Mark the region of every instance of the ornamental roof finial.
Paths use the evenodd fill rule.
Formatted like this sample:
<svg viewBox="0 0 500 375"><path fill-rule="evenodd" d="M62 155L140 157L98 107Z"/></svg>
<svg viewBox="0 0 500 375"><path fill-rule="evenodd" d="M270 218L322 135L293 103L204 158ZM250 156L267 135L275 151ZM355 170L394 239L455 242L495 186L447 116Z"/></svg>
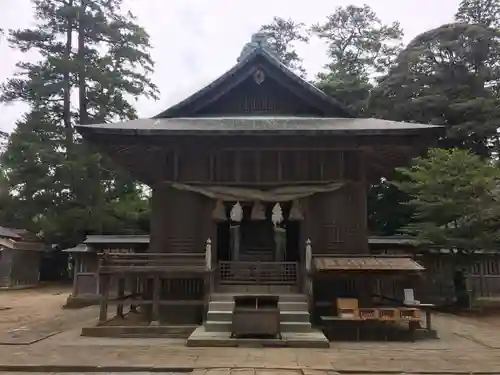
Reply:
<svg viewBox="0 0 500 375"><path fill-rule="evenodd" d="M272 55L276 57L276 53L273 47L270 45L269 40L270 34L263 32L259 32L253 34L250 42L246 43L238 59L237 60L238 62L246 57L256 49L260 48L265 50Z"/></svg>

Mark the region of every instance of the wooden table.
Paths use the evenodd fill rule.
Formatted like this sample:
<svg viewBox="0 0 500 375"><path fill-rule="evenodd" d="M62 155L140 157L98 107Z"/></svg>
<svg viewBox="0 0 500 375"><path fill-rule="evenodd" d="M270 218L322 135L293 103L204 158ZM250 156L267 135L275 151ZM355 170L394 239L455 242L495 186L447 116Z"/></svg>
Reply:
<svg viewBox="0 0 500 375"><path fill-rule="evenodd" d="M366 319L362 319L358 317L346 318L341 317L337 316L322 316L321 318L325 323L342 321L347 322L355 322L360 323L355 326L356 338L358 342L360 339L360 324L367 321ZM328 330L330 327L329 325Z"/></svg>
<svg viewBox="0 0 500 375"><path fill-rule="evenodd" d="M411 308L416 308L424 311L425 312L426 320L426 327L425 327L427 332L431 332L432 330L431 315L431 310L435 308L435 304L424 304L418 303L420 304L412 303L403 303L403 306Z"/></svg>

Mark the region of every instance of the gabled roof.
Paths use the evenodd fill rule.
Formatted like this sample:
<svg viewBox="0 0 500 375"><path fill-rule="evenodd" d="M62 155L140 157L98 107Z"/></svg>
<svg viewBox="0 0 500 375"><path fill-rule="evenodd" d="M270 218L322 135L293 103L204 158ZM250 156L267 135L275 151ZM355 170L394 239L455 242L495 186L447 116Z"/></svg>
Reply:
<svg viewBox="0 0 500 375"><path fill-rule="evenodd" d="M0 226L0 237L3 237L17 239L21 239L21 237L18 232L20 231L15 229Z"/></svg>
<svg viewBox="0 0 500 375"><path fill-rule="evenodd" d="M425 268L415 261L408 257L382 256L366 256L333 255L329 256L325 256L315 257L313 262L316 270L320 272L337 271L371 271L400 272L416 272L425 270Z"/></svg>
<svg viewBox="0 0 500 375"><path fill-rule="evenodd" d="M251 68L256 68L261 65L273 67L280 71L284 77L292 85L303 90L308 94L311 99L314 99L315 105L320 107L324 111L326 116L338 117L340 113L344 117L348 118L355 117L342 103L328 95L313 85L297 75L278 60L275 56L262 46L258 46L245 56L238 61L237 64L217 79L208 85L187 98L155 116L155 118L186 117L190 117L188 107L192 106L194 102L200 102L213 97L212 93L224 86L233 87L242 81L234 78L238 77L243 78L248 76L254 72Z"/></svg>

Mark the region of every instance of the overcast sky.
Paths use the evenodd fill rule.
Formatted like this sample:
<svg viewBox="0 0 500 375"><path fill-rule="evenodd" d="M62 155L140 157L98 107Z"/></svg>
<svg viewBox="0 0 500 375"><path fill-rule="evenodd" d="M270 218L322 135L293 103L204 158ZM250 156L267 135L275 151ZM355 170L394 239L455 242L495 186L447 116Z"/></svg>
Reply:
<svg viewBox="0 0 500 375"><path fill-rule="evenodd" d="M350 4L361 5L365 3L371 6L384 22L400 21L407 42L423 31L451 21L460 0L367 0L363 1L345 0L133 0L126 0L127 6L138 18L138 22L151 34L153 49L151 54L157 65L153 79L161 91L160 101L150 101L138 98L137 107L141 117L152 116L181 100L219 76L232 66L244 45L262 24L270 22L274 16L294 19L309 24L324 20L336 7ZM0 28L28 27L34 23L30 0L0 0ZM311 78L320 70L325 61L325 47L321 41L312 40L309 44L298 49ZM4 81L15 72L15 62L30 57L9 49L4 39L0 44L0 81ZM22 104L5 106L0 104L0 130L11 131L15 122L26 108Z"/></svg>

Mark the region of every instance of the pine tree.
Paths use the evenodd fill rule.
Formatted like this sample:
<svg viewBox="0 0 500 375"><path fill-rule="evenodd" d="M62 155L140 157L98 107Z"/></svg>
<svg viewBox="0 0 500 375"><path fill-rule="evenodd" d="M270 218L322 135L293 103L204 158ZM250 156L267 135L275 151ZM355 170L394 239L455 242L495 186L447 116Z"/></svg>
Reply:
<svg viewBox="0 0 500 375"><path fill-rule="evenodd" d="M384 74L394 61L401 48L402 30L397 22L387 25L383 24L372 9L368 5L360 6L350 5L346 7L338 7L334 13L328 16L326 21L312 26L311 31L327 44L329 62L325 67L325 71L319 74L316 84L326 92L344 103L355 113L362 116L366 111L366 103L376 78Z"/></svg>
<svg viewBox="0 0 500 375"><path fill-rule="evenodd" d="M20 100L30 104L31 111L24 120L19 122L3 157L10 191L18 194L18 203L23 209L23 219L44 232L46 236L71 243L79 240L84 233L93 232L119 231L122 227L109 217L116 216L112 208L120 202L136 202L139 192L126 173L114 173L109 161L84 144L74 131L74 124L132 119L137 116L131 100L140 95L156 98L157 88L148 77L154 67L149 52L149 37L145 30L136 24L132 14L123 14L121 8L122 0L32 0L38 25L34 29L10 30L8 39L12 47L21 51L36 49L42 58L37 62L18 62L18 73L2 85L2 102ZM44 143L50 128L50 149ZM44 209L31 201L41 201L43 196ZM78 91L78 99L74 102L72 93ZM46 180L50 180L51 192L47 189ZM138 199L146 205L146 199Z"/></svg>
<svg viewBox="0 0 500 375"><path fill-rule="evenodd" d="M260 32L266 33L269 38L268 42L272 47L283 64L304 78L306 76L306 72L302 64L302 60L299 56L296 50L296 43L307 43L309 38L305 31L305 24L303 23L297 22L290 18L286 19L279 17L274 17L272 23L261 25Z"/></svg>

